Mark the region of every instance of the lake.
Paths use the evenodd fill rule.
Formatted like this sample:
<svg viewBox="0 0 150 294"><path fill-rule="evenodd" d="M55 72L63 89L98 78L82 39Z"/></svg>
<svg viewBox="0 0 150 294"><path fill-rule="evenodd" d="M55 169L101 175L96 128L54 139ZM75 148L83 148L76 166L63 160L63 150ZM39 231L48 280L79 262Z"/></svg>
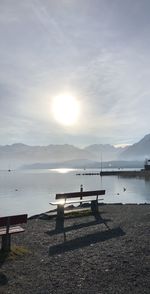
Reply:
<svg viewBox="0 0 150 294"><path fill-rule="evenodd" d="M16 214L27 213L29 216L51 210L55 208L55 206L51 206L49 202L55 199L55 194L58 193L80 191L81 183L83 186L83 190L89 190L106 189L106 194L104 197L104 202L109 203L150 203L150 181L146 181L145 179L131 178L123 178L116 176L106 176L100 177L99 175L91 176L80 175L82 176L75 175L79 172L81 173L86 171L81 170L65 169L47 170L49 169L43 169L39 170L28 170L4 171L0 171L0 216ZM88 172L99 172L99 170L85 170Z"/></svg>

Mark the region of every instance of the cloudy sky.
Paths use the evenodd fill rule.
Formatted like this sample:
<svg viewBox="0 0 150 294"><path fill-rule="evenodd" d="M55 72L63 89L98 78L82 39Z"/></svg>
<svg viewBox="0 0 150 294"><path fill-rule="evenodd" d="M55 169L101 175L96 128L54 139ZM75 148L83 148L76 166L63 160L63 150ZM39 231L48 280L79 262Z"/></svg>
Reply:
<svg viewBox="0 0 150 294"><path fill-rule="evenodd" d="M2 145L20 142L31 145L63 144L67 143L79 146L84 146L97 143L124 144L131 144L139 141L142 137L150 132L150 16L150 0L144 0L25 0L0 0L0 113L1 117L0 124L0 144ZM63 118L58 121L55 116L53 104L56 96L63 97L74 97L78 108L78 115L73 124L64 124ZM65 105L61 106L63 115L69 104L68 100ZM69 109L71 116L73 116L73 110Z"/></svg>

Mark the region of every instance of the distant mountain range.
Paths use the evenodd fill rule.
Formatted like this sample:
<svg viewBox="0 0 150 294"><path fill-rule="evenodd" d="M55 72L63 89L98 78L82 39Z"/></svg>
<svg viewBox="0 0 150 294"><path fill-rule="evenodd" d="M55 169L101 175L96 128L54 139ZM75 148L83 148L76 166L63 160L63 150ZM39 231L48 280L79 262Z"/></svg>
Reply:
<svg viewBox="0 0 150 294"><path fill-rule="evenodd" d="M127 160L144 160L146 158L150 158L150 134L148 134L138 142L130 146L125 150L121 153L119 157L122 159Z"/></svg>
<svg viewBox="0 0 150 294"><path fill-rule="evenodd" d="M46 146L30 146L23 144L19 143L11 145L0 146L0 169L14 169L22 167L25 168L45 168L68 167L80 167L84 168L91 167L100 167L102 161L104 165L108 166L123 165L132 165L141 167L145 158L150 158L150 133L138 142L130 146L123 148L117 148L111 145L107 144L97 144L88 146L82 149L68 144L62 145L53 145L53 144Z"/></svg>

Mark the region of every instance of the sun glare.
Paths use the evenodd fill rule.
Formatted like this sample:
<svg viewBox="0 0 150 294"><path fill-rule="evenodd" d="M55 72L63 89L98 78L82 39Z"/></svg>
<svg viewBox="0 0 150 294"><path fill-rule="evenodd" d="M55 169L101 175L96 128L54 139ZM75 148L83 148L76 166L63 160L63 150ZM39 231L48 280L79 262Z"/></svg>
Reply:
<svg viewBox="0 0 150 294"><path fill-rule="evenodd" d="M76 98L70 95L60 95L55 97L54 96L52 103L52 112L55 120L59 123L63 125L72 125L76 123L78 119L80 107L79 108L79 103Z"/></svg>

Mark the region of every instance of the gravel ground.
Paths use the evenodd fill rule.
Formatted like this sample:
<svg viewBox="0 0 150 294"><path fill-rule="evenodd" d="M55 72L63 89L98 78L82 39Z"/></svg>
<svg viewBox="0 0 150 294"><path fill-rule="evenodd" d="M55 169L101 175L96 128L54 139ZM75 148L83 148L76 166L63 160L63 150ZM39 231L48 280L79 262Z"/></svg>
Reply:
<svg viewBox="0 0 150 294"><path fill-rule="evenodd" d="M133 293L138 294L150 293L150 205L104 205L100 207L101 219L97 220L92 215L65 219L65 232L55 232L55 219L45 220L38 218L28 220L25 232L12 236L12 246L13 252L5 258L1 256L0 267L0 293L21 294L49 294L53 293L68 294L81 293L90 294L94 293L99 294L104 294ZM18 252L13 249L16 243Z"/></svg>

